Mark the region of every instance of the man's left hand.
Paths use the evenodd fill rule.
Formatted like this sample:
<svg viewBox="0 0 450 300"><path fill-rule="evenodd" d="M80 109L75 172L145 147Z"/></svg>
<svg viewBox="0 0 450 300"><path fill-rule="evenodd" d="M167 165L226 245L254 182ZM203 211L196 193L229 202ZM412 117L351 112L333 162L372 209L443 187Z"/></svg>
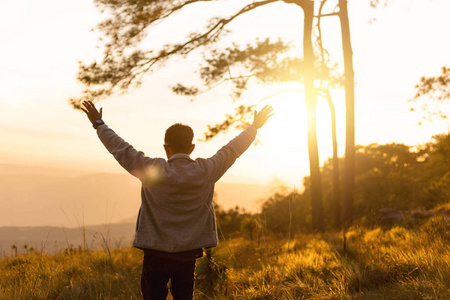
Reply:
<svg viewBox="0 0 450 300"><path fill-rule="evenodd" d="M81 110L84 111L92 124L97 120L102 119L102 108L98 111L92 101L83 101L82 105L85 107L81 107Z"/></svg>

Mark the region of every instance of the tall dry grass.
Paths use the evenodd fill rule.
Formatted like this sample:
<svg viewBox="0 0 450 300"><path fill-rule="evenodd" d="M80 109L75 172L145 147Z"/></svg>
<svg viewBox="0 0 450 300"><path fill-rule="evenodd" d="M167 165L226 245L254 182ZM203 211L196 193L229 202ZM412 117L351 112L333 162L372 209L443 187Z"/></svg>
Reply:
<svg viewBox="0 0 450 300"><path fill-rule="evenodd" d="M343 240L342 232L330 232L322 234L296 234L290 240L264 235L252 241L241 238L234 238L222 243L197 262L195 299L368 299L450 299L450 220L438 216L429 220L420 226L410 228L396 227L385 230L378 228L353 228L347 231L347 252L342 251ZM139 281L141 272L142 253L139 249L129 249L102 251L73 251L52 255L42 255L36 253L0 260L0 299L140 299Z"/></svg>
<svg viewBox="0 0 450 300"><path fill-rule="evenodd" d="M297 234L290 242L289 252L287 251L288 241L266 237L267 242L251 242L243 240L234 240L229 242L232 256L224 246L217 249L216 256L227 268L224 284L216 290L215 299L450 299L450 220L440 217L429 220L420 227L414 228L395 227L389 230L360 228L353 228L347 232L347 251L343 252L343 238L341 233L328 233L317 235L307 235ZM205 298L199 295L199 299Z"/></svg>
<svg viewBox="0 0 450 300"><path fill-rule="evenodd" d="M139 278L141 267L141 250L131 249L114 250L109 253L102 251L91 252L87 251L67 251L63 253L52 255L42 255L38 253L14 258L8 258L0 260L0 299L106 299L139 299L140 293Z"/></svg>

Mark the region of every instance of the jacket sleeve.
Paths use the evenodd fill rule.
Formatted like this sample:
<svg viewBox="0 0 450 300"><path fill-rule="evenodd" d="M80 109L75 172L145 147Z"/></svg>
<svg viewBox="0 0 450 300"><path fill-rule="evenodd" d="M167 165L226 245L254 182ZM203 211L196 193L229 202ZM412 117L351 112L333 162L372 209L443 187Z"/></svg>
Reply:
<svg viewBox="0 0 450 300"><path fill-rule="evenodd" d="M253 142L256 136L257 129L252 126L249 126L241 133L236 137L230 141L227 145L223 146L215 155L207 159L206 160L208 165L211 169L211 174L214 182L220 179L225 172L229 169L240 155L248 149L248 148Z"/></svg>
<svg viewBox="0 0 450 300"><path fill-rule="evenodd" d="M146 157L144 153L140 151L138 151L125 141L106 125L102 125L97 128L97 134L99 138L108 151L110 152L123 168L127 170L129 173L138 178L142 181L144 177L145 167L151 164L153 159Z"/></svg>

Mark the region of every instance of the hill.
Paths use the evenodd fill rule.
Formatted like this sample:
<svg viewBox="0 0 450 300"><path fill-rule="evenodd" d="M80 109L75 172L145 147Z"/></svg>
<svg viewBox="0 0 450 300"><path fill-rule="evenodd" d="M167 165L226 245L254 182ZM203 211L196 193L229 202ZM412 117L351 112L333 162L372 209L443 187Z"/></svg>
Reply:
<svg viewBox="0 0 450 300"><path fill-rule="evenodd" d="M11 247L15 244L18 248L18 254L25 254L27 251L22 247L25 245L32 247L38 252L48 254L58 253L63 249L71 248L76 249L80 247L83 249L97 250L107 246L116 249L130 246L134 237L135 223L122 223L120 224L104 224L100 225L75 228L70 228L50 226L21 227L11 226L0 227L0 256L11 256L13 253Z"/></svg>
<svg viewBox="0 0 450 300"><path fill-rule="evenodd" d="M74 228L84 225L109 224L123 222L134 223L140 204L140 181L127 174L98 173L94 174L70 170L6 165L0 165L0 226L62 226ZM226 183L219 182L216 186L216 194L217 200L222 207L227 209L238 205L250 211L258 210L259 205L256 201L268 196L269 188L261 185Z"/></svg>

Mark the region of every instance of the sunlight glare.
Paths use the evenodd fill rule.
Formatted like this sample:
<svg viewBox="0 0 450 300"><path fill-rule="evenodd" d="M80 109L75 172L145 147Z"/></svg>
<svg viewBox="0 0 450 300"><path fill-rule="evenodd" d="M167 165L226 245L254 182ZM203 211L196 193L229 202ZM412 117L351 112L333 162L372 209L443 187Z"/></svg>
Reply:
<svg viewBox="0 0 450 300"><path fill-rule="evenodd" d="M295 148L301 144L300 141L306 139L306 117L304 101L304 97L301 93L293 91L289 91L268 99L259 104L257 109L260 110L259 106L270 105L274 108L274 115L267 126L263 128L264 135L263 137L263 141L270 141L270 144L285 148L288 144L290 149Z"/></svg>
<svg viewBox="0 0 450 300"><path fill-rule="evenodd" d="M268 99L260 103L257 108L258 111L265 105L271 105L274 109L274 116L264 128L264 134L263 141L267 140L272 144L284 145L288 142L290 147L294 147L305 144L307 140L306 129L307 124L306 119L306 113L304 99L304 94L298 91L289 91ZM331 122L330 109L327 104L326 100L319 98L316 117L318 144L331 145ZM343 111L338 106L336 109L337 124L345 122L345 116ZM343 129L342 126L338 126L338 131Z"/></svg>
<svg viewBox="0 0 450 300"><path fill-rule="evenodd" d="M261 142L270 154L271 160L278 161L278 165L284 165L286 160L291 163L293 171L288 173L293 173L296 166L304 165L300 161L308 162L308 149L306 112L304 98L304 93L297 91L288 91L270 98L258 104L257 110L259 110L265 105L271 105L274 109L274 115L262 129ZM319 160L321 165L330 157L332 157L332 141L330 109L326 100L319 98L316 117L317 127L317 136L319 151ZM343 152L343 142L338 138L345 135L341 131L345 130L345 115L342 108L337 107L336 112L338 144L341 145L339 152ZM309 170L302 171L309 173Z"/></svg>

